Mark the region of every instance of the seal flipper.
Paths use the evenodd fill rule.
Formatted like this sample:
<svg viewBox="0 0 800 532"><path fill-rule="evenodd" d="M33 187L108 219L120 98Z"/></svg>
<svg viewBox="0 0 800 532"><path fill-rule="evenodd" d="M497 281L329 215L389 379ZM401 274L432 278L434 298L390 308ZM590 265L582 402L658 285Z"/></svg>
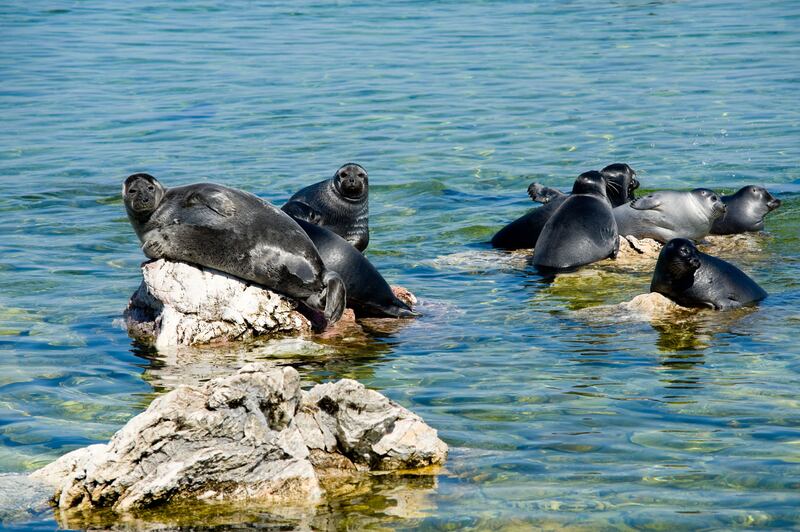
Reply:
<svg viewBox="0 0 800 532"><path fill-rule="evenodd" d="M658 208L663 202L656 194L650 194L645 196L638 198L629 203L630 207L637 210L649 210Z"/></svg>
<svg viewBox="0 0 800 532"><path fill-rule="evenodd" d="M539 184L535 182L530 184L527 190L528 194L533 201L539 203L546 204L555 198L565 196L565 194L559 190Z"/></svg>
<svg viewBox="0 0 800 532"><path fill-rule="evenodd" d="M236 215L236 208L234 204L225 192L214 188L211 186L207 186L191 193L185 200L185 207L201 206L210 210L223 217L230 217Z"/></svg>
<svg viewBox="0 0 800 532"><path fill-rule="evenodd" d="M377 302L364 302L352 301L355 310L357 315L364 314L364 317L370 317L411 318L419 317L421 314L414 311L404 302L397 297L393 297L392 301L385 305Z"/></svg>
<svg viewBox="0 0 800 532"><path fill-rule="evenodd" d="M344 281L336 272L328 270L323 277L323 281L326 285L324 292L324 301L325 303L324 314L328 324L332 324L338 321L341 317L344 311L346 303L346 287Z"/></svg>

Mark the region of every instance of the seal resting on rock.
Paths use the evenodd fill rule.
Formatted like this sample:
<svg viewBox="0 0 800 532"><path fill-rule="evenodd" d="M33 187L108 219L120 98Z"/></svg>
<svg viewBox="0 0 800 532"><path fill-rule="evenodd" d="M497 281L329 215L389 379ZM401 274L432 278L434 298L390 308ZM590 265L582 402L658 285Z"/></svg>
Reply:
<svg viewBox="0 0 800 532"><path fill-rule="evenodd" d="M618 226L619 233L626 236L630 235L638 239L651 238L663 243L676 238L686 238L698 241L710 233L713 222L725 212L725 206L717 194L708 189L698 188L689 192L675 191L663 191L655 192L639 198L627 204L614 208L613 212Z"/></svg>
<svg viewBox="0 0 800 532"><path fill-rule="evenodd" d="M781 201L770 194L763 186L749 185L742 188L733 195L720 197L726 206L726 212L714 221L711 230L711 234L724 235L760 231L764 229L764 217L770 212L776 209L781 205Z"/></svg>
<svg viewBox="0 0 800 532"><path fill-rule="evenodd" d="M545 204L544 206L532 210L507 225L495 234L491 241L492 247L510 250L534 248L544 226L557 209L569 195L557 189L534 182L527 189L528 194L534 202ZM605 181L606 194L613 207L627 203L634 198L634 192L639 186L639 182L635 177L635 172L629 165L622 163L615 163L605 167L600 173Z"/></svg>
<svg viewBox="0 0 800 532"><path fill-rule="evenodd" d="M606 193L605 181L599 172L591 171L580 175L574 184L572 194L566 198L544 226L534 249L533 263L538 269L546 271L558 271L569 270L607 258L615 258L619 248L618 233L611 206Z"/></svg>
<svg viewBox="0 0 800 532"><path fill-rule="evenodd" d="M338 274L326 268L314 244L296 222L280 210L249 193L215 184L203 183L165 189L152 175L139 173L128 176L123 187L123 198L129 219L141 242L144 253L149 258L188 262L218 270L305 302L309 307L323 312L328 323L334 323L340 318L345 306L345 284Z"/></svg>
<svg viewBox="0 0 800 532"><path fill-rule="evenodd" d="M342 237L360 251L364 251L369 243L368 210L368 174L364 168L354 163L347 163L338 169L332 178L314 184L302 189L292 196L281 209L293 218L304 220L313 224L322 226Z"/></svg>
<svg viewBox="0 0 800 532"><path fill-rule="evenodd" d="M747 275L730 263L699 251L690 240L682 238L670 240L663 248L659 256L652 279L650 290L662 294L683 306L725 310L752 305L766 297L767 293Z"/></svg>
<svg viewBox="0 0 800 532"><path fill-rule="evenodd" d="M386 317L401 318L418 316L408 305L396 297L389 285L367 258L344 239L323 227L314 225L303 220L295 220L311 239L316 247L327 269L335 272L341 276L346 286L347 306L354 309L358 317Z"/></svg>

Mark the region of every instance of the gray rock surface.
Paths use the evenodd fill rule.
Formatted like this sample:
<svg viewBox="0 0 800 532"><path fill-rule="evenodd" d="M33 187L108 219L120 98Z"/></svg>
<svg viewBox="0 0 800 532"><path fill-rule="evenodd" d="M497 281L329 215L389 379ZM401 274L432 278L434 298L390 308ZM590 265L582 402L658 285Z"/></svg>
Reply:
<svg viewBox="0 0 800 532"><path fill-rule="evenodd" d="M121 512L145 508L176 500L255 500L279 503L314 503L323 494L318 475L336 472L419 468L444 463L448 446L417 415L350 379L315 386L308 392L301 390L299 375L293 368L278 368L260 363L247 365L232 376L218 378L198 387L182 386L156 399L146 411L132 419L106 443L73 451L30 475L32 479L52 485L60 510L106 508Z"/></svg>
<svg viewBox="0 0 800 532"><path fill-rule="evenodd" d="M160 347L243 340L268 334L297 333L310 332L311 326L309 320L297 311L297 303L289 298L221 272L184 263L166 261L162 259L142 264L143 281L132 297L123 317L129 334L140 341Z"/></svg>

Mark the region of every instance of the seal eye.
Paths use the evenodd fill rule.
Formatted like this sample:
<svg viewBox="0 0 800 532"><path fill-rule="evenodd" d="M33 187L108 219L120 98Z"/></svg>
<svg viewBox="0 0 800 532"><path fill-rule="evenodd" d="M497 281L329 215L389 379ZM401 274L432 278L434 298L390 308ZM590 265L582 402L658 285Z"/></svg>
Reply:
<svg viewBox="0 0 800 532"><path fill-rule="evenodd" d="M136 193L138 191L134 188L129 188L127 192L130 194L132 193Z"/></svg>
<svg viewBox="0 0 800 532"><path fill-rule="evenodd" d="M154 191L155 189L156 188L152 185L151 185L147 187L150 192Z"/></svg>
<svg viewBox="0 0 800 532"><path fill-rule="evenodd" d="M366 177L366 174L362 173L358 173L358 177L363 179L364 178Z"/></svg>

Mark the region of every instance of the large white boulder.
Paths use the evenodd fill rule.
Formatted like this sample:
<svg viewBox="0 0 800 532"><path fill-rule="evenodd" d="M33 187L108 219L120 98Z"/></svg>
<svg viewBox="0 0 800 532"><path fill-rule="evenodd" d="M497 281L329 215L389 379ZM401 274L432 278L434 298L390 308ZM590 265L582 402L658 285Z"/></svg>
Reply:
<svg viewBox="0 0 800 532"><path fill-rule="evenodd" d="M160 259L142 265L143 281L132 297L124 314L129 335L146 343L161 347L241 340L267 335L304 333L311 331L311 322L297 310L297 302L287 297L221 272L184 263Z"/></svg>
<svg viewBox="0 0 800 532"><path fill-rule="evenodd" d="M379 394L350 379L315 386L308 392L301 390L298 372L291 367L281 368L259 363L248 365L232 376L217 378L201 386L182 386L154 400L146 411L130 420L107 444L94 445L71 452L30 475L32 479L52 485L60 510L107 508L120 512L158 505L175 500L253 500L284 503L313 503L323 495L318 476L331 470L357 471L417 468L444 463L448 447L420 417Z"/></svg>

